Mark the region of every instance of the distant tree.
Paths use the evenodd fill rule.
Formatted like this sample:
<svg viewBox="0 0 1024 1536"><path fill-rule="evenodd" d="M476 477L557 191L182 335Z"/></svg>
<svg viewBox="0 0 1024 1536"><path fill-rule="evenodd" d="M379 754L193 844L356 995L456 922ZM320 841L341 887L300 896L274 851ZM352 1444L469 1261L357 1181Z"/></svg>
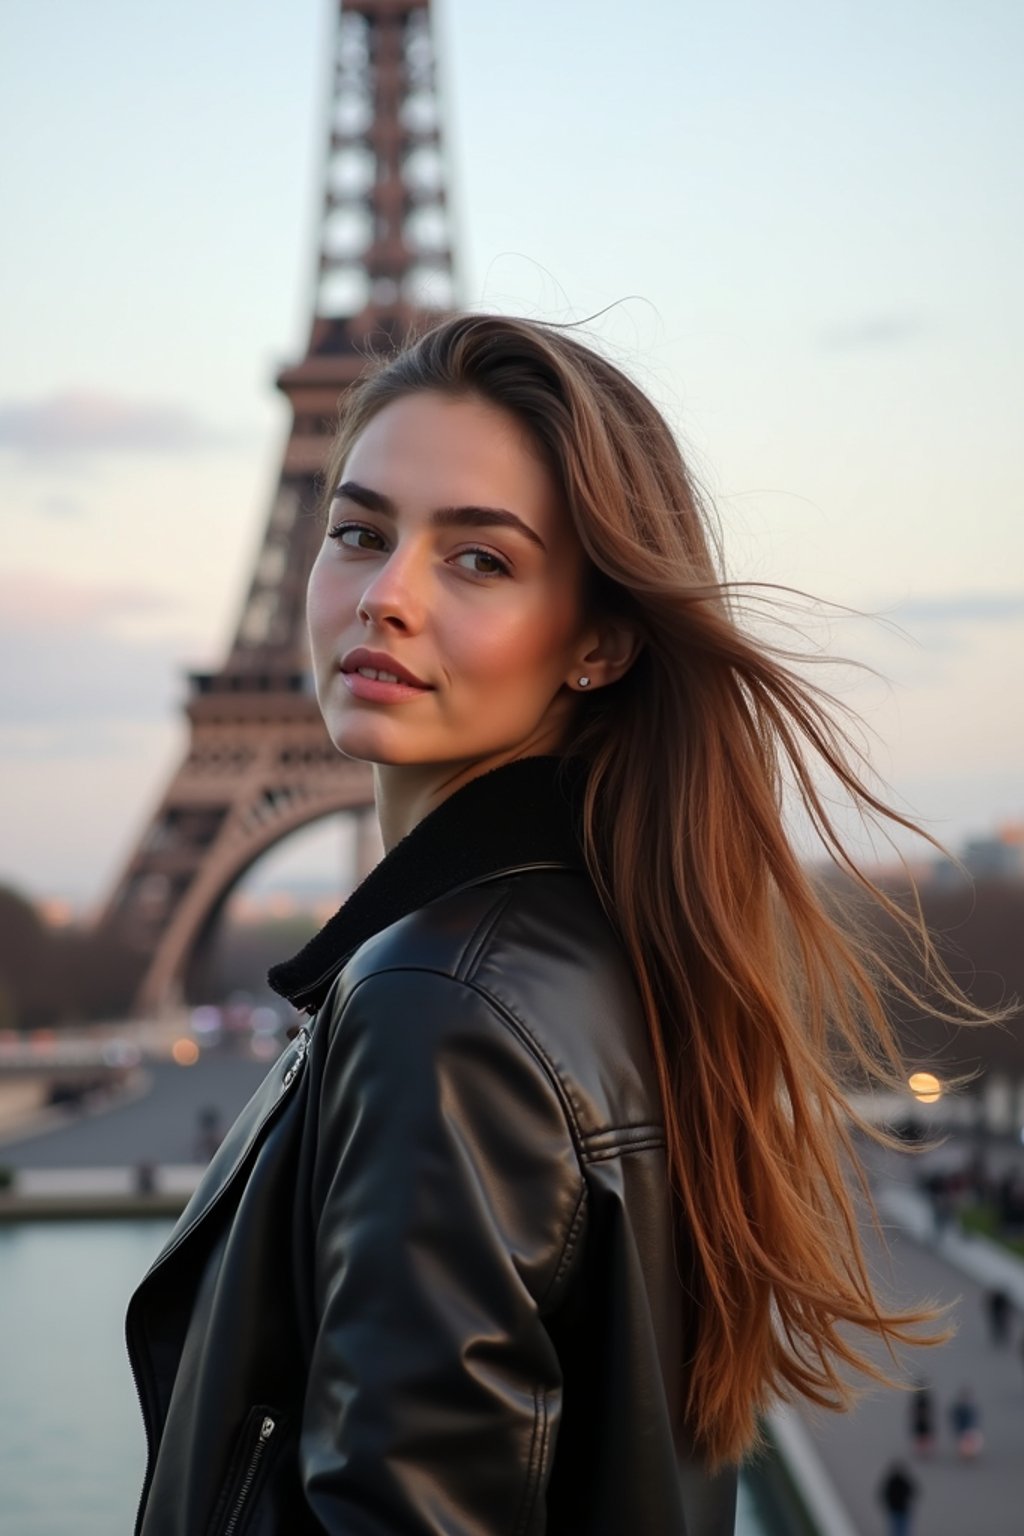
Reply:
<svg viewBox="0 0 1024 1536"><path fill-rule="evenodd" d="M12 1029L16 1027L18 1020L16 1003L9 984L0 977L0 1030Z"/></svg>
<svg viewBox="0 0 1024 1536"><path fill-rule="evenodd" d="M107 935L98 935L77 926L56 929L48 927L28 899L9 887L0 887L0 1018L7 1027L35 1028L120 1016L128 1012L146 960Z"/></svg>
<svg viewBox="0 0 1024 1536"><path fill-rule="evenodd" d="M1014 999L1024 1005L1024 882L987 877L962 890L930 886L922 892L922 906L929 930L948 967L973 1001L986 1007L1005 1006ZM951 1059L968 1070L979 1068L999 1071L1017 1078L1024 1077L1024 1013L1013 1024L957 1030L949 1048Z"/></svg>
<svg viewBox="0 0 1024 1536"><path fill-rule="evenodd" d="M983 1007L1005 1006L1015 999L1024 1004L1024 882L982 877L973 883L951 888L929 881L920 887L921 911L938 954L970 999ZM944 1022L895 993L890 999L890 1016L904 1053L921 1063L930 1062L950 1075L993 1069L1014 1078L1024 1078L1024 1013L1018 1026L960 1026ZM832 877L826 885L840 912L853 915L874 953L888 960L927 1002L930 992L927 978L897 924L873 904L866 901L852 881ZM904 907L912 900L908 887L893 881L886 886L887 894Z"/></svg>
<svg viewBox="0 0 1024 1536"><path fill-rule="evenodd" d="M92 1020L123 1017L130 1012L149 958L130 948L108 932L99 933L79 928L61 933L64 962L77 1009L82 1018Z"/></svg>
<svg viewBox="0 0 1024 1536"><path fill-rule="evenodd" d="M0 887L0 978L8 999L8 1015L12 1023L24 1027L51 1023L66 1012L70 1002L63 969L58 962L54 932L45 926L31 902L10 886Z"/></svg>

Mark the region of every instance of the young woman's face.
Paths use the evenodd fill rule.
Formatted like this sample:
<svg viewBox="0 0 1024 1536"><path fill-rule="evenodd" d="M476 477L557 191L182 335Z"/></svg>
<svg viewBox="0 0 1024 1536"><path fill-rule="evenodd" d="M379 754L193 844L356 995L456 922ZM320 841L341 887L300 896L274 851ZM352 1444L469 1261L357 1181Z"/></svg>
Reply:
<svg viewBox="0 0 1024 1536"><path fill-rule="evenodd" d="M378 764L440 764L485 769L515 756L558 750L576 700L568 685L576 680L585 646L583 610L584 556L552 476L515 418L481 399L422 392L397 399L381 409L352 444L331 503L325 539L310 576L307 611L318 700L329 732L341 753ZM366 675L368 670L396 674L398 682Z"/></svg>

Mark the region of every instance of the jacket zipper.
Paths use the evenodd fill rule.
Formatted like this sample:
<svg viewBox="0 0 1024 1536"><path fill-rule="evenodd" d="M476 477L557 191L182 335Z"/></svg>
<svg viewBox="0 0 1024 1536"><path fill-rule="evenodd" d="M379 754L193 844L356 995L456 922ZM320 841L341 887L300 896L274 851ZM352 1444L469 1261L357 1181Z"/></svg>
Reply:
<svg viewBox="0 0 1024 1536"><path fill-rule="evenodd" d="M268 1415L263 1418L259 1432L259 1436L253 1450L245 1476L222 1536L232 1536L236 1529L261 1461L266 1446L276 1428L276 1421Z"/></svg>
<svg viewBox="0 0 1024 1536"><path fill-rule="evenodd" d="M143 1512L148 1496L152 1473L154 1448L150 1417L136 1370L129 1337L128 1355L130 1368L138 1399L146 1438L146 1462L144 1479L139 1501L134 1529L137 1536L141 1526Z"/></svg>
<svg viewBox="0 0 1024 1536"><path fill-rule="evenodd" d="M288 1087L295 1079L305 1062L310 1042L310 1033L304 1026L300 1031L294 1042L296 1050L296 1057L286 1072L283 1079L283 1086Z"/></svg>
<svg viewBox="0 0 1024 1536"><path fill-rule="evenodd" d="M146 1437L147 1451L145 1474L136 1517L135 1531L137 1536L141 1528L154 1468L154 1445L151 1421L135 1361L144 1366L140 1350L133 1349L133 1340L129 1332L128 1349L129 1364L139 1403ZM311 1038L309 1030L303 1026L294 1042L297 1054L282 1079L283 1086L288 1089L306 1061ZM176 1249L191 1229L191 1225L179 1238L175 1245ZM218 1193L218 1199L224 1194L227 1184ZM275 1114L281 1100L272 1108ZM264 1420L271 1423L271 1433L273 1429L273 1421ZM169 1257L172 1248L164 1257Z"/></svg>

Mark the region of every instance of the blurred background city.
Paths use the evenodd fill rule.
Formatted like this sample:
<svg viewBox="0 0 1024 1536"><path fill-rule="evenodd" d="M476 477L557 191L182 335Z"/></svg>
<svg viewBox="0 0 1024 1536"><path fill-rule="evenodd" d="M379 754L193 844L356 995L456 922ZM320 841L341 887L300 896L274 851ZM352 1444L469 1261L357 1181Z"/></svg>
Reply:
<svg viewBox="0 0 1024 1536"><path fill-rule="evenodd" d="M378 855L366 770L336 755L320 724L306 666L301 593L317 541L316 484L339 398L372 348L445 308L493 309L582 327L663 406L720 522L729 577L799 589L783 640L864 723L863 749L897 804L957 857L908 835L885 844L836 811L862 859L899 900L912 874L943 957L979 1004L1024 996L1024 547L1020 442L1024 207L1019 196L1024 11L1012 0L840 4L589 0L227 0L139 6L128 0L9 0L0 10L4 338L0 359L0 493L3 509L0 825L0 1468L5 1530L20 1536L130 1529L146 1452L120 1327L125 1304L228 1126L297 1022L264 977L318 928ZM953 1304L954 1341L897 1366L910 1391L873 1391L850 1416L780 1411L767 1421L767 1452L745 1472L739 1536L872 1536L908 1498L921 1536L1013 1536L1024 1499L1024 1043L1019 1026L961 1031L897 1008L893 1018L911 1069L905 1092L860 1099L862 1113L898 1133L906 1154L864 1146L889 1244L873 1248L883 1286L904 1300L930 1295ZM793 826L808 860L844 895L804 826Z"/></svg>

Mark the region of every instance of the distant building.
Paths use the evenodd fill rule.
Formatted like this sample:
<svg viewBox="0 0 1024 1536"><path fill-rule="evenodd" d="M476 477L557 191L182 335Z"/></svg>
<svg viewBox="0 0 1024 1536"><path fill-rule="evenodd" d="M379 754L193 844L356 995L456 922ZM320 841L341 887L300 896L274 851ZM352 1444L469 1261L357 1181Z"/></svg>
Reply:
<svg viewBox="0 0 1024 1536"><path fill-rule="evenodd" d="M1024 847L999 837L977 838L967 841L963 861L975 876L992 876L1014 878L1024 877Z"/></svg>
<svg viewBox="0 0 1024 1536"><path fill-rule="evenodd" d="M1024 880L1024 822L1005 823L992 835L968 839L960 856L962 863L971 877L977 879ZM948 861L942 860L934 864L934 878L942 883L948 884L962 879L958 870Z"/></svg>

